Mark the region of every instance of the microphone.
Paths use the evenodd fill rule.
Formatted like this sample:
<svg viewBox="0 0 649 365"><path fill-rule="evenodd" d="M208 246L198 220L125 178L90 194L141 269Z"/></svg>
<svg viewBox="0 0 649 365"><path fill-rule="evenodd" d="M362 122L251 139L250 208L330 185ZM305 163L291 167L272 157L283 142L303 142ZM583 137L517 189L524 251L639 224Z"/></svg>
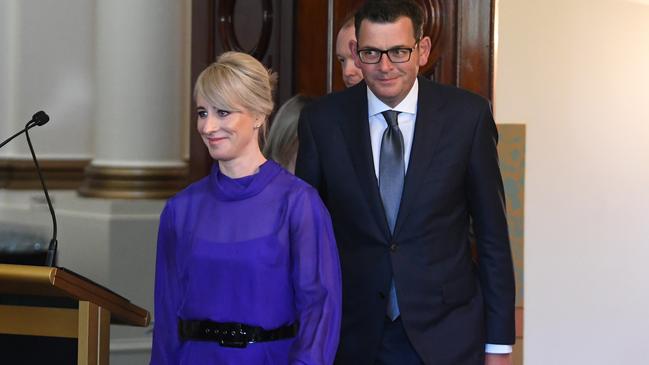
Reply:
<svg viewBox="0 0 649 365"><path fill-rule="evenodd" d="M57 222L53 206L51 202L45 182L42 176L42 173L29 136L29 130L36 126L41 126L49 122L50 118L44 111L39 111L33 115L31 120L27 122L23 130L16 133L1 143L0 148L1 148L20 134L25 133L34 164L42 186L51 215L53 223L53 233L48 248L46 260L46 265L52 267L54 263L58 243L56 238L57 234Z"/></svg>
<svg viewBox="0 0 649 365"><path fill-rule="evenodd" d="M41 126L47 123L50 119L48 115L43 111L39 111L33 115L31 120L26 124L26 129L23 129L13 135L4 141L0 144L0 148L1 148L16 137L23 133L25 133L27 129L30 129L36 126Z"/></svg>
<svg viewBox="0 0 649 365"><path fill-rule="evenodd" d="M39 111L33 115L31 120L27 124L34 123L39 126L41 126L47 123L50 119L48 115L43 111Z"/></svg>

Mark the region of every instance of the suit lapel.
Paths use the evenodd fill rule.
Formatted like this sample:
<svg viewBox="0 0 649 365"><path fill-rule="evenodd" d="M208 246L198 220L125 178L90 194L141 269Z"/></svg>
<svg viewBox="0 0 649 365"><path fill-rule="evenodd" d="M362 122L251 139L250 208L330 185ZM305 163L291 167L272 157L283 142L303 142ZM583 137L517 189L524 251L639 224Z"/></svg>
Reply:
<svg viewBox="0 0 649 365"><path fill-rule="evenodd" d="M416 200L421 184L426 172L430 165L434 155L431 151L434 151L440 137L443 126L443 122L438 111L441 107L444 101L435 84L430 81L420 77L419 80L419 92L417 104L417 112L414 135L411 150L408 168L405 179L403 192L396 224L394 234L396 236L406 220L413 204Z"/></svg>
<svg viewBox="0 0 649 365"><path fill-rule="evenodd" d="M380 230L386 237L390 236L389 230L383 209L377 180L374 169L374 164L370 139L369 124L367 113L368 108L367 103L367 95L365 83L361 82L360 84L354 87L353 94L346 102L344 113L347 117L342 119L340 124L359 184L365 199Z"/></svg>

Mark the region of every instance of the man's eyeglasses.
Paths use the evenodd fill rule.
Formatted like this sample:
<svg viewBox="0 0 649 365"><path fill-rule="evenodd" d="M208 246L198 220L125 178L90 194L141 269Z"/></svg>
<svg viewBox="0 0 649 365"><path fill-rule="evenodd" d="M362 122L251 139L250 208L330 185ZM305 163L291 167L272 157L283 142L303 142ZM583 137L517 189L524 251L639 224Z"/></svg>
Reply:
<svg viewBox="0 0 649 365"><path fill-rule="evenodd" d="M357 51L357 53L361 62L367 64L375 64L379 63L383 55L386 54L389 60L393 63L404 63L409 61L411 57L413 51L417 45L412 48L402 47L396 47L386 50L382 50L371 48L362 49Z"/></svg>

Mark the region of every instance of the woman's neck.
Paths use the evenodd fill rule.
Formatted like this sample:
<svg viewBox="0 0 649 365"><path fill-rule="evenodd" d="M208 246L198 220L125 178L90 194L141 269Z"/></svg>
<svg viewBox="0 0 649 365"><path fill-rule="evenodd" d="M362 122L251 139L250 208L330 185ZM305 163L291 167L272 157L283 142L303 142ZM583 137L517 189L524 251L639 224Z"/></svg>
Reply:
<svg viewBox="0 0 649 365"><path fill-rule="evenodd" d="M241 157L227 161L219 160L219 170L228 177L233 178L239 178L255 174L259 171L259 167L267 160L260 151L259 151L250 156Z"/></svg>

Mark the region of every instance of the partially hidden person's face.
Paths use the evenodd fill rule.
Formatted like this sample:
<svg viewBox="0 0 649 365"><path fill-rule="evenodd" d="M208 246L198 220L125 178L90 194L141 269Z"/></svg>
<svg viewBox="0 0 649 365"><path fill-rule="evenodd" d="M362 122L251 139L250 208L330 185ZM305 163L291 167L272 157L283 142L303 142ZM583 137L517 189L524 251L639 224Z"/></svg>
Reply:
<svg viewBox="0 0 649 365"><path fill-rule="evenodd" d="M258 140L258 129L264 119L242 108L236 108L236 110L225 110L209 105L206 100L199 96L196 99L197 115L197 129L212 158L221 161L231 161L248 155L252 155L259 149Z"/></svg>
<svg viewBox="0 0 649 365"><path fill-rule="evenodd" d="M343 81L346 87L350 87L360 82L363 78L361 70L355 65L351 49L351 43L356 40L355 37L355 26L350 26L340 30L337 36L336 45L336 56L341 65Z"/></svg>
<svg viewBox="0 0 649 365"><path fill-rule="evenodd" d="M407 17L399 17L394 23L375 23L368 20L363 20L360 27L359 38L353 46L355 64L361 69L366 82L371 91L382 101L389 106L394 107L402 101L411 89L417 76L420 66L424 66L427 62L430 51L430 37L424 37L417 43L415 37L411 19ZM394 48L414 48L408 61L401 63L392 63L386 54L382 55L378 63L374 64L361 63L356 51L370 49L384 51Z"/></svg>

